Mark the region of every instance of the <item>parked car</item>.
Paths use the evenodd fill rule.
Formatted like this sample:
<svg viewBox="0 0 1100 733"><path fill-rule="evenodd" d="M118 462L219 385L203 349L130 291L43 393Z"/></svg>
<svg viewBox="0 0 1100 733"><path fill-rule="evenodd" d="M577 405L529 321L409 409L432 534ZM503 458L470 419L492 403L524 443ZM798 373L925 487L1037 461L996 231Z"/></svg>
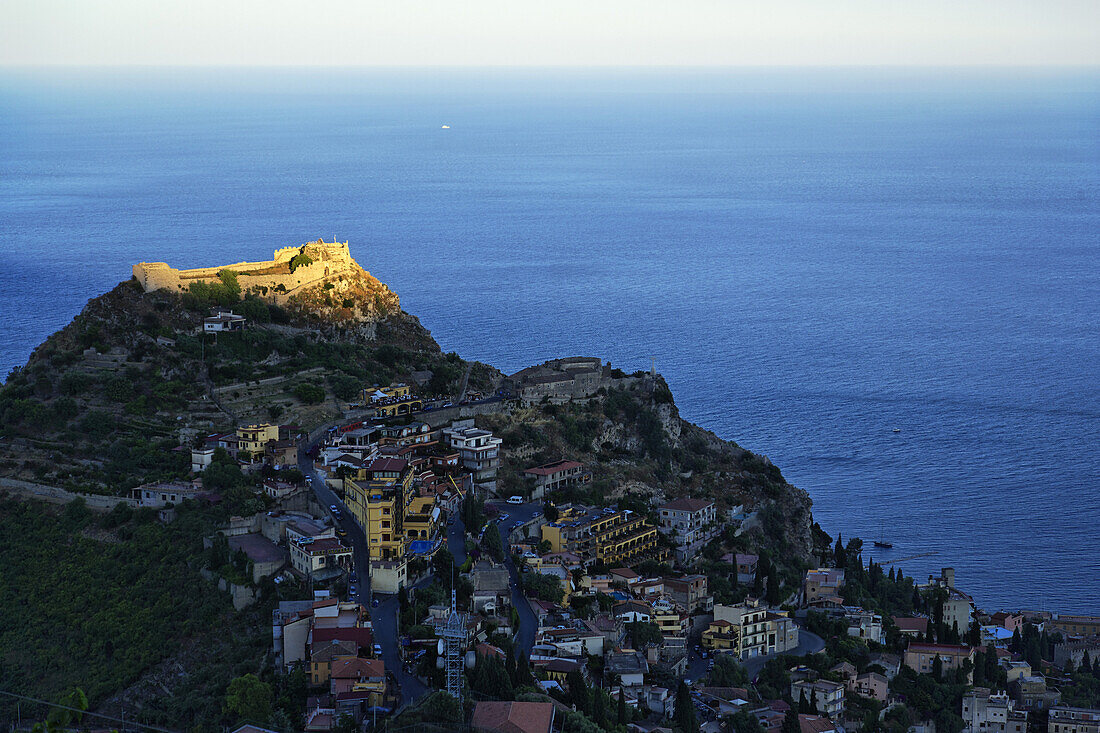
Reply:
<svg viewBox="0 0 1100 733"><path fill-rule="evenodd" d="M378 644L373 644L373 652L376 658L382 656L382 647Z"/></svg>
<svg viewBox="0 0 1100 733"><path fill-rule="evenodd" d="M336 535L341 538L346 538L348 534L346 530L342 528L337 528L336 531Z"/></svg>
<svg viewBox="0 0 1100 733"><path fill-rule="evenodd" d="M516 505L520 505L524 503L522 496L517 495L513 495L506 500L506 503Z"/></svg>

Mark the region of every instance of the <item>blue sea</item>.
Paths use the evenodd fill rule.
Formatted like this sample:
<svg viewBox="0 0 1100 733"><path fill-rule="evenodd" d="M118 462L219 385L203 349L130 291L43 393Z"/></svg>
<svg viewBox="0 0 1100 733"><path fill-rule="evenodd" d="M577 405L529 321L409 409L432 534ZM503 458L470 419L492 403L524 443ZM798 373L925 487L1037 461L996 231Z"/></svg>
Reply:
<svg viewBox="0 0 1100 733"><path fill-rule="evenodd" d="M511 370L560 355L599 355L628 370L655 365L670 382L683 416L770 458L814 499L814 516L829 533L893 541L893 550L870 552L920 578L947 565L982 606L1100 613L1100 71L1092 70L771 70L667 71L7 70L0 77L0 369L24 363L32 348L145 259L190 267L269 257L273 249L318 238L348 240L358 261L393 288L446 349Z"/></svg>

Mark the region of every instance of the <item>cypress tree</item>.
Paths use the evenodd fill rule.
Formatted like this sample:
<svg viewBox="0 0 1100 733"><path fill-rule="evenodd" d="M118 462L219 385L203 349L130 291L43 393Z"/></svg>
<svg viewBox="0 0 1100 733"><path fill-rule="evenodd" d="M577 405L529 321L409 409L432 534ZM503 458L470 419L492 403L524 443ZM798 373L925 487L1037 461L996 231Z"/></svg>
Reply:
<svg viewBox="0 0 1100 733"><path fill-rule="evenodd" d="M998 664L998 658L994 644L990 643L987 647L984 661L985 667L984 676L988 683L992 684L997 676Z"/></svg>
<svg viewBox="0 0 1100 733"><path fill-rule="evenodd" d="M938 682L942 681L943 665L941 657L937 654L934 658L932 666L932 677Z"/></svg>
<svg viewBox="0 0 1100 733"><path fill-rule="evenodd" d="M789 707L785 714L781 730L781 733L801 733L801 729L798 714L794 707Z"/></svg>
<svg viewBox="0 0 1100 733"><path fill-rule="evenodd" d="M624 726L628 723L627 713L625 699L625 694L621 687L618 700L617 721L619 725Z"/></svg>
<svg viewBox="0 0 1100 733"><path fill-rule="evenodd" d="M814 715L819 714L818 699L815 687L812 691L809 703L809 712Z"/></svg>
<svg viewBox="0 0 1100 733"><path fill-rule="evenodd" d="M804 687L800 692L800 695L798 703L798 712L802 714L809 713L810 711L809 703L806 696Z"/></svg>
<svg viewBox="0 0 1100 733"><path fill-rule="evenodd" d="M834 550L834 563L836 568L840 569L844 569L846 565L846 555L841 535L838 533L836 544Z"/></svg>
<svg viewBox="0 0 1100 733"><path fill-rule="evenodd" d="M688 687L684 681L680 680L676 693L674 707L674 715L673 719L675 726L683 733L695 733L698 728L694 707Z"/></svg>
<svg viewBox="0 0 1100 733"><path fill-rule="evenodd" d="M608 725L605 706L604 695L602 690L597 688L593 690L592 703L593 713L592 717L594 722L602 729L606 729Z"/></svg>
<svg viewBox="0 0 1100 733"><path fill-rule="evenodd" d="M1085 650L1082 655L1081 662L1078 670L1087 674L1093 672L1093 666L1090 660L1090 656L1087 650Z"/></svg>
<svg viewBox="0 0 1100 733"><path fill-rule="evenodd" d="M778 606L781 600L779 582L777 574L774 570L768 576L765 598L768 604L774 606Z"/></svg>

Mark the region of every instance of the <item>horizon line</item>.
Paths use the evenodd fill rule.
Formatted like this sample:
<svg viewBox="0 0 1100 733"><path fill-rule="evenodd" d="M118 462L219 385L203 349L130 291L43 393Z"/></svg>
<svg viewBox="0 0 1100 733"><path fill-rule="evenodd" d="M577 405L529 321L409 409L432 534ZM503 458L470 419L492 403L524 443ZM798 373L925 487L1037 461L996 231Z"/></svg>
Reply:
<svg viewBox="0 0 1100 733"><path fill-rule="evenodd" d="M854 64L777 64L773 63L708 65L688 64L450 64L225 64L176 63L118 64L21 63L0 63L0 70L19 69L71 69L84 70L159 69L283 69L382 70L559 70L574 71L597 70L686 70L709 71L759 69L834 69L839 70L862 69L941 69L945 70L990 69L1047 69L1100 70L1100 61L1093 63L1057 63L1025 64L997 63L941 64L905 64L883 63Z"/></svg>

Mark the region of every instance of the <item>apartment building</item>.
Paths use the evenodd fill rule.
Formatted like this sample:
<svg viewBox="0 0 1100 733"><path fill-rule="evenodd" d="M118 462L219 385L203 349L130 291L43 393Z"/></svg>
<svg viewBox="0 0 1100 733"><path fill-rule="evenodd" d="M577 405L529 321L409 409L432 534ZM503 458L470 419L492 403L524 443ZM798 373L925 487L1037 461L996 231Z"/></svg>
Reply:
<svg viewBox="0 0 1100 733"><path fill-rule="evenodd" d="M355 473L355 479L345 478L345 502L352 514L364 529L367 536L371 560L395 560L405 556L404 517L409 499L409 493L413 474L407 460L395 458L376 458Z"/></svg>
<svg viewBox="0 0 1100 733"><path fill-rule="evenodd" d="M304 538L290 544L291 566L306 579L317 582L331 580L341 575L352 566L352 548L345 546L336 538Z"/></svg>
<svg viewBox="0 0 1100 733"><path fill-rule="evenodd" d="M720 529L717 519L716 507L714 501L682 497L659 506L659 520L661 533L671 536L676 544L676 557L682 563L687 563L694 559L702 549L704 545L718 535Z"/></svg>
<svg viewBox="0 0 1100 733"><path fill-rule="evenodd" d="M581 463L570 460L561 460L527 469L522 473L531 485L531 500L538 500L544 498L547 493L571 486L585 483L591 480L591 473L586 471Z"/></svg>
<svg viewBox="0 0 1100 733"><path fill-rule="evenodd" d="M934 661L937 657L941 660L942 668L945 672L962 667L964 662L968 659L973 664L975 652L973 647L966 646L911 642L904 655L904 664L922 674L932 674ZM971 673L968 679L973 679Z"/></svg>
<svg viewBox="0 0 1100 733"><path fill-rule="evenodd" d="M648 523L644 517L629 510L596 510L584 507L567 507L561 511L558 521L543 525L540 529L541 539L549 542L553 552L570 552L579 556L587 563L599 560L610 566L636 564L648 558L661 559L668 553L657 547L657 529Z"/></svg>
<svg viewBox="0 0 1100 733"><path fill-rule="evenodd" d="M1048 709L1048 733L1100 733L1100 709L1089 709L1058 705Z"/></svg>
<svg viewBox="0 0 1100 733"><path fill-rule="evenodd" d="M795 680L791 684L791 697L797 704L804 696L807 702L816 700L816 710L832 718L839 718L843 715L845 707L845 688L842 684L822 679L812 680Z"/></svg>
<svg viewBox="0 0 1100 733"><path fill-rule="evenodd" d="M497 470L499 465L499 451L503 439L494 436L490 431L475 428L473 419L454 421L451 427L442 431L444 441L449 448L458 452L461 464L473 473L474 484L479 488L490 491L495 491Z"/></svg>

